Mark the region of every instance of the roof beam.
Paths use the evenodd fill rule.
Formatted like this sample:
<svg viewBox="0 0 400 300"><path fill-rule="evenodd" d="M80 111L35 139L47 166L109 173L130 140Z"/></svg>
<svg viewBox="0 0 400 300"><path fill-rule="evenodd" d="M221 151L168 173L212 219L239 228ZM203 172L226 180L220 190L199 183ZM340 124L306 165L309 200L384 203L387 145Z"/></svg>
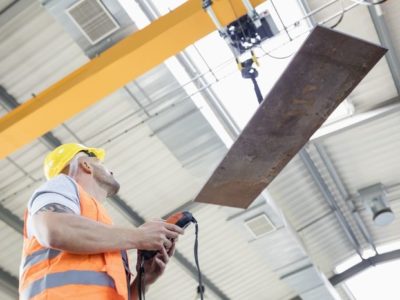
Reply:
<svg viewBox="0 0 400 300"><path fill-rule="evenodd" d="M383 101L384 105L368 111L360 113L357 113L352 116L343 119L333 123L328 124L324 126L317 130L310 140L314 142L328 138L344 132L348 130L362 126L366 124L383 118L391 114L400 112L400 97L398 96L384 102Z"/></svg>
<svg viewBox="0 0 400 300"><path fill-rule="evenodd" d="M0 28L1 28L16 16L22 11L34 3L30 0L14 0L8 5L0 11Z"/></svg>
<svg viewBox="0 0 400 300"><path fill-rule="evenodd" d="M400 95L400 62L391 38L389 30L386 23L382 9L379 5L368 5L369 12L378 35L380 42L383 46L389 50L385 55L395 86L397 90L398 95Z"/></svg>
<svg viewBox="0 0 400 300"><path fill-rule="evenodd" d="M19 283L18 282L18 278L17 278L8 272L1 268L0 269L0 290L15 298L16 300L18 297L18 287Z"/></svg>
<svg viewBox="0 0 400 300"><path fill-rule="evenodd" d="M354 219L355 223L362 234L364 238L369 244L375 252L377 254L378 254L374 240L372 235L367 225L362 218L353 200L350 196L348 189L345 185L334 164L331 158L323 144L319 143L314 143L317 152L321 160L338 191L341 198L351 212L351 215Z"/></svg>
<svg viewBox="0 0 400 300"><path fill-rule="evenodd" d="M161 17L143 29L132 34L101 54L60 81L18 107L0 119L0 160L22 146L32 141L81 111L94 104L108 95L162 62L191 44L215 30L215 26L205 11L201 8L201 1L195 0L189 0L177 9ZM222 25L226 25L245 14L246 10L241 0L216 0L212 6ZM263 0L250 0L254 7L263 2Z"/></svg>
<svg viewBox="0 0 400 300"><path fill-rule="evenodd" d="M1 204L0 205L0 220L1 220L16 231L22 234L23 230L23 221L17 216L10 211Z"/></svg>
<svg viewBox="0 0 400 300"><path fill-rule="evenodd" d="M391 261L400 259L400 250L397 250L385 253L376 255L372 257L366 259L357 264L343 272L339 274L332 276L329 280L332 285L336 285L344 281L349 279L372 266L376 266L376 265Z"/></svg>
<svg viewBox="0 0 400 300"><path fill-rule="evenodd" d="M339 205L337 204L335 199L322 176L319 171L317 167L305 148L299 151L299 156L306 168L312 178L317 186L322 195L324 199L328 204L334 213L348 240L351 244L362 260L362 248L353 230L347 220Z"/></svg>

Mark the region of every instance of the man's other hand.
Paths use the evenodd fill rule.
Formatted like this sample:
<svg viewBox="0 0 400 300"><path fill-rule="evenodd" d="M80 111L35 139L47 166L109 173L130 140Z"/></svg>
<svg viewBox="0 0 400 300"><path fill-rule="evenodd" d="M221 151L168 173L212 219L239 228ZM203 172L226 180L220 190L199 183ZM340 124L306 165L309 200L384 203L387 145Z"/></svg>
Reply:
<svg viewBox="0 0 400 300"><path fill-rule="evenodd" d="M152 284L163 274L168 263L175 251L175 241L173 241L170 248L168 250L164 247L152 258L144 261L145 279L144 277L145 288ZM139 249L138 253L138 257L137 270L140 266L141 252Z"/></svg>

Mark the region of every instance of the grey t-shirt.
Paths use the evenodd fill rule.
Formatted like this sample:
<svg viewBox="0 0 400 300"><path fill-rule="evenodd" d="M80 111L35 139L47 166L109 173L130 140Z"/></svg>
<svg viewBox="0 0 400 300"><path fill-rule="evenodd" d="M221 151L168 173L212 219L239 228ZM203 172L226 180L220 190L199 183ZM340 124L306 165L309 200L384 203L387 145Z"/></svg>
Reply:
<svg viewBox="0 0 400 300"><path fill-rule="evenodd" d="M53 203L60 204L71 209L75 213L79 215L81 214L79 197L77 185L75 181L71 177L61 174L50 180L46 182L34 192L28 203L28 207L27 230L28 237L35 235L34 230L30 221L30 217L42 208L47 205Z"/></svg>

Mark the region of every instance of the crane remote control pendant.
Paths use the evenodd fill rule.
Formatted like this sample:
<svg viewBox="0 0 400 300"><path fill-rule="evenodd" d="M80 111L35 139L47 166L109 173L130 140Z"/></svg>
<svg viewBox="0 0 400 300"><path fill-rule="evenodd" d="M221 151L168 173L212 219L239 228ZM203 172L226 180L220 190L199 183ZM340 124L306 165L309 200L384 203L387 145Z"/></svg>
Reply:
<svg viewBox="0 0 400 300"><path fill-rule="evenodd" d="M172 214L165 222L176 225L184 229L190 225L190 223L195 223L195 236L194 253L194 257L198 273L198 278L200 290L200 294L201 300L203 299L204 287L203 289L202 278L198 258L198 224L196 220L193 216L189 211L185 211ZM145 292L144 279L145 275L144 262L154 257L157 253L157 251L147 251L141 251L140 263L140 267L138 271L138 275L139 279L138 284L138 292L140 300L145 300Z"/></svg>

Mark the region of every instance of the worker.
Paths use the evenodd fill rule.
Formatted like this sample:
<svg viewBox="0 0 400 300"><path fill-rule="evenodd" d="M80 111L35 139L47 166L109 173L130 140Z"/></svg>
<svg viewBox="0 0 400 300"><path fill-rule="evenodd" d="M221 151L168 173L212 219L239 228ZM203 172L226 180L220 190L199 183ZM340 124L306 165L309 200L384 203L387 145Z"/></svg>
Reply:
<svg viewBox="0 0 400 300"><path fill-rule="evenodd" d="M126 249L157 250L157 255L145 262L145 273L144 284L146 289L160 277L174 252L176 239L184 232L180 227L160 220L149 221L137 228L127 228L114 225L102 204L107 197L115 196L120 187L113 175L103 164L105 153L103 149L91 148L78 144L63 144L49 153L44 160L44 171L47 181L34 192L28 204L24 219L24 237L22 258L20 272L20 299L94 299L98 300L113 299L127 300L137 298L138 280L131 277ZM138 251L139 258L142 251Z"/></svg>

